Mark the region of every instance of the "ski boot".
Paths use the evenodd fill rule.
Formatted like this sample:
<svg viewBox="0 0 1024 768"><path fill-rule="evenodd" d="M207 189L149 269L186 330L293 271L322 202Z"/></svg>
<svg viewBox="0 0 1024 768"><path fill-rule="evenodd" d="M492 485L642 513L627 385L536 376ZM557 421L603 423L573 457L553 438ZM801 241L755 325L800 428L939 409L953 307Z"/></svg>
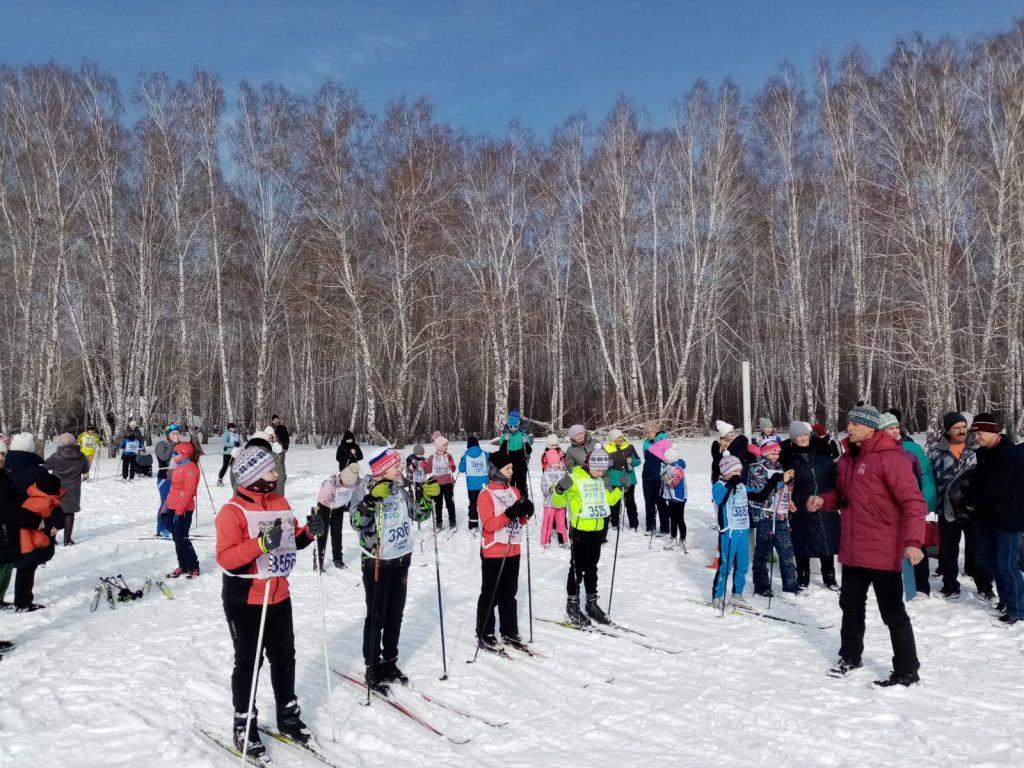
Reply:
<svg viewBox="0 0 1024 768"><path fill-rule="evenodd" d="M481 649L493 653L498 653L502 650L502 646L497 640L494 634L489 634L478 638L478 641Z"/></svg>
<svg viewBox="0 0 1024 768"><path fill-rule="evenodd" d="M711 604L714 610L721 612L724 610L725 602L725 598L717 597L712 600Z"/></svg>
<svg viewBox="0 0 1024 768"><path fill-rule="evenodd" d="M312 735L310 730L300 718L301 711L296 700L293 700L282 708L278 707L277 716L277 726L280 733L303 744L307 743Z"/></svg>
<svg viewBox="0 0 1024 768"><path fill-rule="evenodd" d="M510 635L502 634L502 641L506 644L521 651L529 653L530 651L528 644L525 642L519 634Z"/></svg>
<svg viewBox="0 0 1024 768"><path fill-rule="evenodd" d="M408 677L397 667L397 658L383 662L380 669L380 675L387 683L397 683L403 686L408 685Z"/></svg>
<svg viewBox="0 0 1024 768"><path fill-rule="evenodd" d="M382 664L374 664L369 667L367 678L369 686L371 690L385 697L390 694L390 688L387 681L382 676Z"/></svg>
<svg viewBox="0 0 1024 768"><path fill-rule="evenodd" d="M258 713L255 709L249 722L248 739L246 739L246 723L247 715L243 713L234 713L233 722L233 743L236 749L240 754L244 751L249 756L259 758L265 755L266 749L260 739L257 724L257 717ZM246 749L246 740L248 744Z"/></svg>
<svg viewBox="0 0 1024 768"><path fill-rule="evenodd" d="M585 609L588 616L599 624L607 625L612 623L605 613L598 604L598 596L595 594L587 596Z"/></svg>
<svg viewBox="0 0 1024 768"><path fill-rule="evenodd" d="M730 605L738 609L746 610L750 610L753 608L750 604L741 594L733 593L730 599Z"/></svg>
<svg viewBox="0 0 1024 768"><path fill-rule="evenodd" d="M200 575L200 570L197 568L187 573L186 578L190 580L198 578Z"/></svg>
<svg viewBox="0 0 1024 768"><path fill-rule="evenodd" d="M333 561L335 569L344 569L347 567L344 562L342 558L338 558Z"/></svg>
<svg viewBox="0 0 1024 768"><path fill-rule="evenodd" d="M566 612L570 623L577 626L586 627L590 626L591 621L580 609L578 596L570 596L567 600Z"/></svg>
<svg viewBox="0 0 1024 768"><path fill-rule="evenodd" d="M186 574L186 571L180 567L178 567L173 571L166 574L166 578L178 578Z"/></svg>

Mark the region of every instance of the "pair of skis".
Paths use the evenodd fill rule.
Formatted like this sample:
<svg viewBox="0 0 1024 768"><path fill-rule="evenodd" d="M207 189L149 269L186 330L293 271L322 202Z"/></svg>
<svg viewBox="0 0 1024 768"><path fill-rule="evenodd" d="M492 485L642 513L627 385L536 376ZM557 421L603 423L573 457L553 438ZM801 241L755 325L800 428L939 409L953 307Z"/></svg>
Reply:
<svg viewBox="0 0 1024 768"><path fill-rule="evenodd" d="M276 731L260 726L260 732L277 742L308 756L329 768L339 768L362 765L356 760L338 762L339 758L326 752L315 739L311 738L309 742L303 743ZM242 754L231 742L223 739L211 730L201 725L196 725L196 730L209 742L229 752L237 758L241 758ZM264 768L270 768L275 764L272 758L265 756L259 757L248 755L244 764ZM280 765L290 765L292 761L282 761Z"/></svg>
<svg viewBox="0 0 1024 768"><path fill-rule="evenodd" d="M818 625L805 622L760 611L754 608L746 608L734 605L730 605L732 615L744 615L762 618L790 624L807 628L811 628L821 630L831 629L835 624L828 624ZM683 598L690 602L709 607L713 607L710 602L689 598Z"/></svg>
<svg viewBox="0 0 1024 768"><path fill-rule="evenodd" d="M538 621L557 625L571 630L587 632L621 639L647 649L661 652L671 655L677 655L683 653L683 649L660 644L655 642L651 642L652 638L642 632L619 625L613 622L606 624L592 623L586 626L581 626L568 620L559 620L547 618L537 617Z"/></svg>
<svg viewBox="0 0 1024 768"><path fill-rule="evenodd" d="M111 579L100 578L100 584L95 587L90 606L90 612L96 611L102 598L105 596L110 609L115 609L120 597L115 597L113 592L114 586L118 586L122 595L126 592L133 596L129 598L125 598L120 601L135 600L149 594L154 584L158 587L165 598L174 600L173 594L163 581L159 579L154 582L152 579L146 579L143 589L133 592L128 587L120 574L117 578L121 580L121 586Z"/></svg>

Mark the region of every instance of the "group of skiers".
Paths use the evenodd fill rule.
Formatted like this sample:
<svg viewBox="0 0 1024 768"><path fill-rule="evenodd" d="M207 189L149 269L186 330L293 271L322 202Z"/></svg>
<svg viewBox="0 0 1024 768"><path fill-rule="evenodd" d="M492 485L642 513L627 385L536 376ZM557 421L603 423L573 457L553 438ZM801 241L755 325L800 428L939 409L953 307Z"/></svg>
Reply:
<svg viewBox="0 0 1024 768"><path fill-rule="evenodd" d="M904 592L930 594L927 543L937 537L943 597L959 598L958 564L961 534L967 539L966 567L976 582L978 598L993 603L1003 624L1012 625L1024 618L1024 579L1021 572L1021 535L1024 530L1024 447L1016 446L991 413L979 414L969 426L967 416L953 411L943 418L944 435L927 452L904 431L898 409L881 412L860 402L847 413L847 438L840 443L829 442L823 427L795 421L790 424L788 440L780 441L769 418L759 420L760 432L750 440L724 421L715 424L720 436L712 446L713 495L720 529L719 562L713 584L713 606L724 611L728 576L732 576L731 606L743 610L751 607L743 596L749 563L749 530L756 530L753 557L754 594L773 597L767 566L773 548L778 558L784 592L799 594L810 584L810 558L820 558L823 585L839 592L843 618L839 663L830 672L843 677L862 665L866 595L872 587L893 645L893 672L877 685L910 685L919 681L919 665L911 622L904 607ZM834 555L844 564L841 589L835 577ZM991 587L994 576L999 600Z"/></svg>

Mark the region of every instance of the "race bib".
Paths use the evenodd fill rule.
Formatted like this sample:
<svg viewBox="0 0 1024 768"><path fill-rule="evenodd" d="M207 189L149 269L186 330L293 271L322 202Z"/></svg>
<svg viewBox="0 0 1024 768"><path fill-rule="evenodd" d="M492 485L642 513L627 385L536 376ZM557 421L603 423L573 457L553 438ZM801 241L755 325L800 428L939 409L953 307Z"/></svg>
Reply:
<svg viewBox="0 0 1024 768"><path fill-rule="evenodd" d="M450 477L452 474L447 455L443 456L435 455L431 457L432 462L431 469L432 474L436 477Z"/></svg>
<svg viewBox="0 0 1024 768"><path fill-rule="evenodd" d="M412 475L414 483L421 485L425 482L426 474L423 468L423 460L417 460L412 463L413 471Z"/></svg>
<svg viewBox="0 0 1024 768"><path fill-rule="evenodd" d="M608 505L603 479L599 478L594 478L583 480L577 478L576 481L579 487L581 502L581 509L578 517L582 519L598 519L610 517L610 509Z"/></svg>
<svg viewBox="0 0 1024 768"><path fill-rule="evenodd" d="M380 552L381 559L388 560L397 559L411 553L413 548L411 525L404 500L403 494L397 493L389 496L381 502L383 508L375 508L375 513L378 517L378 531L381 543Z"/></svg>
<svg viewBox="0 0 1024 768"><path fill-rule="evenodd" d="M352 497L354 489L343 485L335 487L333 498L333 509L337 509L348 505Z"/></svg>
<svg viewBox="0 0 1024 768"><path fill-rule="evenodd" d="M738 530L749 529L749 520L748 499L746 486L742 483L735 487L730 497L728 506L729 520L729 527Z"/></svg>
<svg viewBox="0 0 1024 768"><path fill-rule="evenodd" d="M479 457L466 457L466 474L473 476L483 476L487 475L487 459L483 453Z"/></svg>
<svg viewBox="0 0 1024 768"><path fill-rule="evenodd" d="M521 542L523 529L518 517L506 526L499 529L494 535L494 544L517 545ZM494 500L495 512L499 514L503 513L516 502L516 493L512 488L500 490L490 490L491 495Z"/></svg>
<svg viewBox="0 0 1024 768"><path fill-rule="evenodd" d="M263 530L274 525L280 518L282 531L281 544L277 549L259 556L256 560L258 578L264 579L274 577L288 577L295 565L297 557L296 550L294 517L291 510L276 512L256 512L243 510L247 521L249 537L257 538Z"/></svg>
<svg viewBox="0 0 1024 768"><path fill-rule="evenodd" d="M83 440L83 446L86 447L92 448L96 446L96 439L92 436L86 436Z"/></svg>

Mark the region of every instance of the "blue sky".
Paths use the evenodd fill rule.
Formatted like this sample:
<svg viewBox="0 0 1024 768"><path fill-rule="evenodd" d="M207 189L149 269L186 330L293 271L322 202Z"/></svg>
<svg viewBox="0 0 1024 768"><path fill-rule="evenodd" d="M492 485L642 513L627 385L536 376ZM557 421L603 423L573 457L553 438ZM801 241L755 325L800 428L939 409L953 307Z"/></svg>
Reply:
<svg viewBox="0 0 1024 768"><path fill-rule="evenodd" d="M274 81L307 94L330 77L355 90L368 108L379 113L391 98L428 95L439 118L473 132L500 133L512 117L544 135L578 110L600 120L620 92L630 94L656 125L665 125L671 105L701 76L715 84L730 76L748 93L758 88L785 58L809 74L819 52L839 56L850 44L861 44L876 62L887 54L896 38L919 31L931 38L949 34L959 38L1008 28L1015 18L1024 15L1024 4L989 0L851 0L836 2L801 0L613 1L461 0L352 2L348 0L226 1L81 0L77 2L0 0L0 64L42 63L51 60L75 66L88 57L116 75L126 92L141 71L160 70L182 79L198 66L220 74L233 102L238 80Z"/></svg>

